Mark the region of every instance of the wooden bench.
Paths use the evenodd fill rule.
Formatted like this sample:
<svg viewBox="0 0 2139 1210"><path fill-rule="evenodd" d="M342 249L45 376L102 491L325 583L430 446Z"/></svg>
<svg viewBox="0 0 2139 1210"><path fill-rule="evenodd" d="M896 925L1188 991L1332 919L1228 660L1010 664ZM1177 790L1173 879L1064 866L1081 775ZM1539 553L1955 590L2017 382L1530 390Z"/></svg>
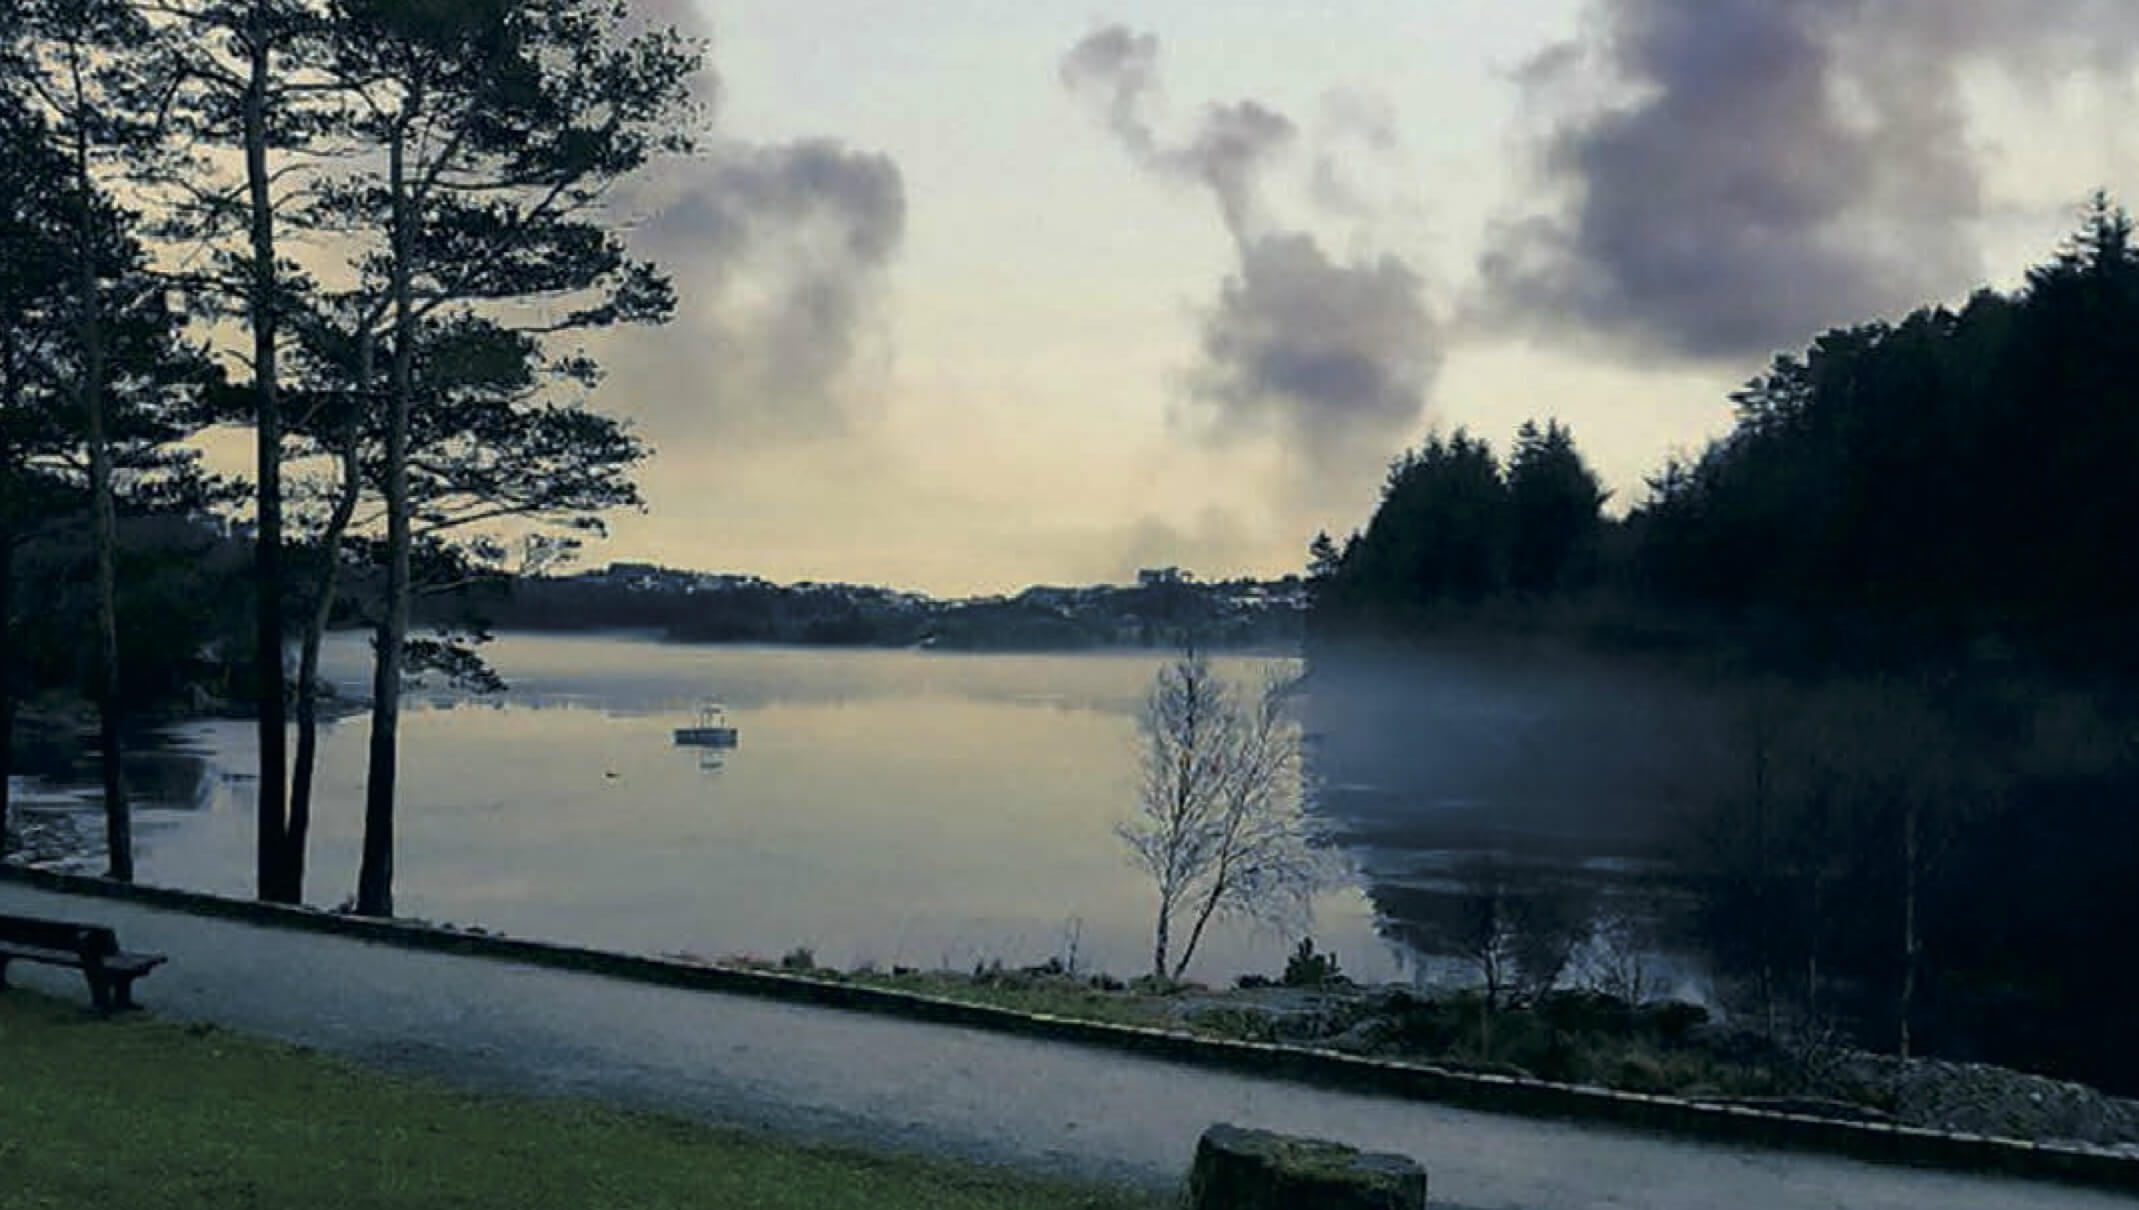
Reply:
<svg viewBox="0 0 2139 1210"><path fill-rule="evenodd" d="M0 989L5 989L7 964L16 959L81 969L85 974L95 1007L102 1012L136 1008L130 992L133 982L167 960L163 955L122 952L111 928L74 922L0 914Z"/></svg>

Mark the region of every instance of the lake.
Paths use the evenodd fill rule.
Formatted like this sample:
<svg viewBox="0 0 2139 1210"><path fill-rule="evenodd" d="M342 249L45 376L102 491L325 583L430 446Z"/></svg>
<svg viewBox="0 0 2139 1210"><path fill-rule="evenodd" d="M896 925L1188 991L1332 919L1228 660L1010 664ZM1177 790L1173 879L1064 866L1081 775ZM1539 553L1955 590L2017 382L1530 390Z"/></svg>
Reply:
<svg viewBox="0 0 2139 1210"><path fill-rule="evenodd" d="M419 689L406 698L403 719L396 910L402 915L639 952L775 957L804 946L822 963L968 967L980 961L1027 965L1074 951L1079 967L1134 975L1147 967L1154 892L1111 830L1136 802L1136 711L1165 653L994 654L680 645L633 637L507 634L485 650L511 687L494 699ZM141 881L240 895L252 892L255 733L249 721L204 720L175 727L171 745L194 759L197 776L159 778L142 794L137 861ZM323 727L307 901L332 907L352 895L358 859L368 719L360 714ZM1397 979L1412 966L1402 947L1380 938L1369 898L1351 881L1316 904L1314 938L1358 978ZM1232 925L1208 934L1190 973L1211 982L1280 970L1292 940ZM725 753L674 746L671 735L706 698L723 702L741 743ZM362 695L368 680L368 637L333 635L323 664L329 681ZM1271 657L1222 656L1213 663L1237 683L1258 684Z"/></svg>

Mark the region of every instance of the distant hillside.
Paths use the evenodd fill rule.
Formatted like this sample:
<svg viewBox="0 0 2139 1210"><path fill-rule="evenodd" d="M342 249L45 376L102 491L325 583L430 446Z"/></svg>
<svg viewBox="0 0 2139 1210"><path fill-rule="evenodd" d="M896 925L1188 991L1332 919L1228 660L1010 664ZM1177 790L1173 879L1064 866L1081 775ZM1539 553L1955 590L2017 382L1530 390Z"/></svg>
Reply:
<svg viewBox="0 0 2139 1210"><path fill-rule="evenodd" d="M1174 646L1186 638L1208 647L1283 645L1299 640L1307 602L1305 585L1297 575L1267 582L1247 578L1205 582L1173 567L1142 572L1136 585L1034 586L1013 595L946 600L874 586L811 582L780 585L752 575L670 569L651 564L619 562L597 571L505 581L476 601L434 606L464 614L470 604L492 626L505 629L560 631L627 629L655 631L680 641L876 646L923 646L960 650L1066 650L1122 646Z"/></svg>

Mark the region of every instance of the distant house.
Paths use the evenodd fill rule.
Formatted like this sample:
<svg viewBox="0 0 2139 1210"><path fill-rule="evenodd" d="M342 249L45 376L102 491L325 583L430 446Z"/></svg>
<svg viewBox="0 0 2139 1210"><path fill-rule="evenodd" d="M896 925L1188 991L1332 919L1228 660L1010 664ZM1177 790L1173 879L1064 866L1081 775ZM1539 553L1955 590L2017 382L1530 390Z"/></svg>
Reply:
<svg viewBox="0 0 2139 1210"><path fill-rule="evenodd" d="M1138 583L1140 587L1150 587L1162 585L1174 585L1194 582L1194 575L1177 567L1170 566L1165 568L1149 569L1139 569L1138 574Z"/></svg>

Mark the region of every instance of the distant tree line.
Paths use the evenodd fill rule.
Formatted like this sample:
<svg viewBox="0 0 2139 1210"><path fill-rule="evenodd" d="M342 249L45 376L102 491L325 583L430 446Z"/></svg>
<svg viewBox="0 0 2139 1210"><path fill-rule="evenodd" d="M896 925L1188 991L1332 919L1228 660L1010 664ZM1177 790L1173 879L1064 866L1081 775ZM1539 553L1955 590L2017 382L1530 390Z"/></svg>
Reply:
<svg viewBox="0 0 2139 1210"><path fill-rule="evenodd" d="M1737 391L1734 429L1692 457L1668 460L1623 519L1603 515L1604 496L1563 427L1525 425L1506 463L1469 433L1433 437L1392 464L1373 519L1342 544L1321 535L1310 550L1310 658L1339 662L1349 640L1416 640L1519 628L1587 639L1738 688L1737 778L1694 805L1674 852L1695 906L1683 922L1774 1031L1803 1038L1835 1026L1866 1044L2015 1063L2139 1091L2139 1059L2126 1040L2139 971L2119 957L2117 930L2139 913L2139 714L2131 624L2139 614L2139 486L2139 255L2127 213L2098 195L2076 235L2017 289L1826 333Z"/></svg>
<svg viewBox="0 0 2139 1210"><path fill-rule="evenodd" d="M1207 648L1291 644L1299 640L1302 616L1283 582L1263 584L1248 580L1208 583L1181 580L1072 589L1033 588L1011 597L943 602L866 586L817 584L780 585L753 578L714 583L635 585L597 576L532 576L501 580L472 596L434 602L419 609L419 618L451 627L478 615L484 624L508 629L565 631L640 630L678 641L778 643L835 646L927 646L955 650L1057 651L1115 647L1173 647L1187 639ZM1243 604L1237 597L1256 593L1278 593Z"/></svg>

